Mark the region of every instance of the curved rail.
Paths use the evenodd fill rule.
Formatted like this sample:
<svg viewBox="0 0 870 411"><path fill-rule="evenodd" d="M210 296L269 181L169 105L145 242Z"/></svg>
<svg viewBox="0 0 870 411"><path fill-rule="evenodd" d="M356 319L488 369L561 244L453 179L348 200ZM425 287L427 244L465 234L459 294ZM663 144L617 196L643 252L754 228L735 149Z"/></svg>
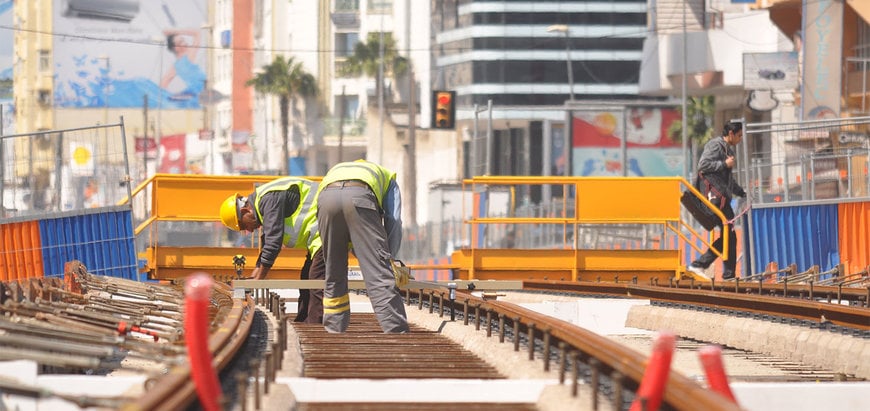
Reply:
<svg viewBox="0 0 870 411"><path fill-rule="evenodd" d="M253 320L254 302L250 296L243 300L239 299L232 299L232 292L227 285L216 283L214 290L219 296L232 301L232 307L209 339L209 348L212 353L216 370L222 370L236 354L246 339ZM193 381L190 377L190 366L186 363L174 367L162 378L158 379L154 385L142 396L134 402L125 405L122 409L131 410L184 409L195 400L196 393Z"/></svg>
<svg viewBox="0 0 870 411"><path fill-rule="evenodd" d="M194 403L196 396L183 343L181 304L184 294L178 287L91 275L80 262L70 262L65 280L57 278L38 278L0 284L0 359L28 359L63 374L92 373L98 375L107 375L121 369L144 376L161 375L146 381L144 392L137 397L122 395L101 397L81 396L75 397L53 392L50 387L31 386L10 378L0 378L0 389L33 398L55 397L71 401L82 407L96 406L128 410L184 409ZM216 282L211 289L209 348L217 370L227 369L247 338L255 316L253 298L233 299L231 287Z"/></svg>

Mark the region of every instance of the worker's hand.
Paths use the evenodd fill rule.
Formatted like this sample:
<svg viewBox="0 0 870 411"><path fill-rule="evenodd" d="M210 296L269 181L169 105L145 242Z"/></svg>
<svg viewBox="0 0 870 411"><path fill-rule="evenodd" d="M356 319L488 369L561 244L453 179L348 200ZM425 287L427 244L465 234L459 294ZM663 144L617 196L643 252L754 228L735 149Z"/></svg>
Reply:
<svg viewBox="0 0 870 411"><path fill-rule="evenodd" d="M735 160L734 156L728 156L725 160L725 164L728 169L733 168L734 164L735 164Z"/></svg>
<svg viewBox="0 0 870 411"><path fill-rule="evenodd" d="M266 276L269 270L270 269L262 266L259 266L254 269L251 275L246 279L253 280L260 280L265 279Z"/></svg>
<svg viewBox="0 0 870 411"><path fill-rule="evenodd" d="M410 268L406 266L401 260L391 260L391 263L396 281L396 285L401 288L408 284L409 280L413 278L410 272Z"/></svg>

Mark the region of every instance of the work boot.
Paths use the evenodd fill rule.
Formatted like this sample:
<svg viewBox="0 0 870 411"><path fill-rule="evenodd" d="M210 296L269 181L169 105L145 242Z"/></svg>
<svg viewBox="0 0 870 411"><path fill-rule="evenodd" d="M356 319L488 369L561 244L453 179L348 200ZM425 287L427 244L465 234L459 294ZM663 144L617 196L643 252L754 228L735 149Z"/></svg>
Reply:
<svg viewBox="0 0 870 411"><path fill-rule="evenodd" d="M697 262L692 262L688 267L687 265L687 270L705 279L710 280L710 278L706 272L706 267Z"/></svg>
<svg viewBox="0 0 870 411"><path fill-rule="evenodd" d="M724 273L723 271L722 278L724 280L731 280L735 278L735 273L732 271L725 271Z"/></svg>

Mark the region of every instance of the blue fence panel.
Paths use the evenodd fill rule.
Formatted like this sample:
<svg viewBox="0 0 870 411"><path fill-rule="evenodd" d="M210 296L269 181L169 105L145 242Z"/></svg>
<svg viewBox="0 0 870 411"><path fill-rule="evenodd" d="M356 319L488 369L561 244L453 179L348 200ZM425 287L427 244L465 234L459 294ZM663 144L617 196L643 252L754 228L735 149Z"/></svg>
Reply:
<svg viewBox="0 0 870 411"><path fill-rule="evenodd" d="M755 271L762 272L769 262L775 262L782 268L792 263L796 264L799 272L808 270L811 266L816 265L824 272L839 264L838 225L838 211L836 203L823 205L784 206L772 208L756 208L751 211L752 215L755 264Z"/></svg>
<svg viewBox="0 0 870 411"><path fill-rule="evenodd" d="M74 260L79 260L85 265L90 273L127 279L138 280L138 273L131 212L129 207L105 207L86 213L69 214L41 220L39 224L43 250L45 277L62 277L65 263Z"/></svg>

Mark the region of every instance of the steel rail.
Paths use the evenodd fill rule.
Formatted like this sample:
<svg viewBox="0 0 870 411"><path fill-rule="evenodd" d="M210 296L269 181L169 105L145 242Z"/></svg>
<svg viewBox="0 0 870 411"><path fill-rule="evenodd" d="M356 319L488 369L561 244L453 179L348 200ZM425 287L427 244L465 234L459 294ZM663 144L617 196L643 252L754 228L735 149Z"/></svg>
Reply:
<svg viewBox="0 0 870 411"><path fill-rule="evenodd" d="M530 352L529 359L533 359L539 341L544 354L540 355L544 362L544 369L549 370L550 352L562 351L562 376L560 380L564 378L565 366L574 368L573 384L577 384L578 365L581 361L593 369L593 390L598 390L598 372L603 371L614 381L614 392L621 393L624 387L636 391L643 377L647 363L646 357L613 341L565 321L532 311L511 303L485 299L471 295L464 291L452 301L444 301L445 289L433 289L407 290L408 297L415 295L418 299L418 308L422 309L424 298L428 296L430 313L435 303L434 294L439 294L438 303L440 315L448 305L452 309L461 309L467 325L471 316L475 318L475 326L480 327L482 320L489 336L495 323L499 333L499 341L503 343L508 321L513 325L514 350L518 350L520 337L526 335ZM738 411L739 407L719 394L706 389L692 380L673 371L669 376L663 402L675 410ZM624 400L620 394L614 394L613 402L620 403ZM564 362L567 357L573 358L571 365Z"/></svg>
<svg viewBox="0 0 870 411"><path fill-rule="evenodd" d="M520 317L520 321L526 324L533 324L538 328L549 327L549 331L552 336L570 345L582 353L598 360L605 369L618 373L628 380L635 388L639 386L645 372L648 358L634 351L595 333L561 320L527 310L517 305L507 302L491 301L486 304L499 312ZM675 372L670 372L664 395L664 402L678 410L739 410L738 406L718 394L703 387L690 379Z"/></svg>
<svg viewBox="0 0 870 411"><path fill-rule="evenodd" d="M173 410L184 409L195 401L195 387L191 378L189 363L172 367L165 376L157 380L154 385L141 396L134 401L125 404L119 409L128 411L141 410ZM209 338L209 348L213 355L213 362L218 372L226 366L244 343L253 322L254 304L252 297L248 296L244 299L232 299L233 305L215 332ZM213 291L226 296L231 295L227 287L216 282Z"/></svg>
<svg viewBox="0 0 870 411"><path fill-rule="evenodd" d="M658 301L689 304L769 315L773 315L822 323L829 322L836 325L863 330L870 330L870 307L857 307L797 298L787 298L736 292L713 291L705 289L698 289L640 285L629 283L584 283L547 280L526 280L523 288L529 290L599 294L637 298L647 298ZM773 285L765 285L770 289L784 289ZM743 291L754 291L753 287L747 286Z"/></svg>

